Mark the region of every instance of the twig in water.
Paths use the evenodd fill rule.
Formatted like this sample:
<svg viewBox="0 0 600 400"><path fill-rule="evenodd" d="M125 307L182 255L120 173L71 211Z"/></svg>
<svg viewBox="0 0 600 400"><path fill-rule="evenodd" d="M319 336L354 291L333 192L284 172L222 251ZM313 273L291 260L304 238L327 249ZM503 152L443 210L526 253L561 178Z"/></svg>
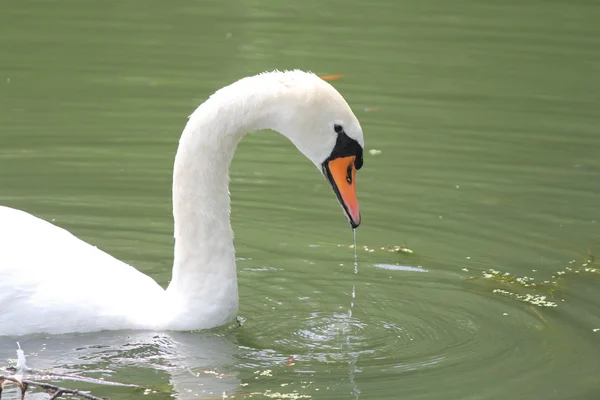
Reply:
<svg viewBox="0 0 600 400"><path fill-rule="evenodd" d="M29 386L35 386L44 389L53 395L50 400L58 399L63 395L70 395L92 400L106 400L102 398L88 394L78 390L70 389L46 383L23 379L18 379L10 376L0 375L0 399L2 392L1 388L4 387L5 382L9 382L13 383L19 387L21 391L21 399L25 399L25 394Z"/></svg>
<svg viewBox="0 0 600 400"><path fill-rule="evenodd" d="M27 375L34 380L59 380L63 381L67 380L72 381L76 381L108 386L114 386L140 388L145 389L144 387L135 384L123 383L119 382L76 375L56 373L28 368L27 371ZM7 367L3 369L0 367L0 371L5 370L3 371L9 372L10 375L14 375L18 370L14 367Z"/></svg>
<svg viewBox="0 0 600 400"><path fill-rule="evenodd" d="M43 389L51 395L50 400L58 399L65 395L92 400L106 400L104 399L79 390L58 386L49 383L41 382L45 380L67 380L114 386L131 387L145 389L145 393L153 390L133 384L127 384L100 379L83 377L75 375L70 375L60 374L32 369L25 365L25 354L18 345L17 355L18 357L17 367L12 367L0 368L0 400L2 399L2 391L7 382L15 384L21 390L21 400L24 400L27 391L30 386ZM24 379L23 374L33 379Z"/></svg>

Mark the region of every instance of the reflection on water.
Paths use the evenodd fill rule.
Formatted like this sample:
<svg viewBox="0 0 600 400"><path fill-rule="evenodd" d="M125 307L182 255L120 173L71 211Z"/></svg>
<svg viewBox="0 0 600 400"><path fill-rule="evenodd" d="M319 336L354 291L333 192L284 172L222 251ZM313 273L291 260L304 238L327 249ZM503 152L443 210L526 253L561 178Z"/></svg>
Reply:
<svg viewBox="0 0 600 400"><path fill-rule="evenodd" d="M424 269L419 267L408 266L402 265L380 264L375 264L372 266L379 268L391 270L396 271L420 272L426 272L428 271Z"/></svg>
<svg viewBox="0 0 600 400"><path fill-rule="evenodd" d="M108 380L117 380L123 383L134 383L157 391L154 397L163 398L171 392L193 397L211 397L220 396L224 393L235 394L238 390L240 382L234 371L236 347L235 337L231 332L215 333L210 332L192 333L115 332L96 334L62 335L51 337L38 336L19 338L19 342L26 352L28 366L37 370L51 369L54 373L74 374ZM133 395L137 390L129 388L99 386L80 382L75 382L68 385L80 389L86 389L99 396L105 395L112 397ZM15 340L3 338L0 342L0 359L14 358L14 354ZM140 379L139 374L144 371L153 372Z"/></svg>

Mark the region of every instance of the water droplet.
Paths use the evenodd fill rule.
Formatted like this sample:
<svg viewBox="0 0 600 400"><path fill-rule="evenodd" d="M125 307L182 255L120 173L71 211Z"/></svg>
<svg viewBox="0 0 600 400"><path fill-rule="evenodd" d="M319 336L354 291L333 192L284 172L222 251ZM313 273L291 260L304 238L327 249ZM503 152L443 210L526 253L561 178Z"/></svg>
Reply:
<svg viewBox="0 0 600 400"><path fill-rule="evenodd" d="M356 230L357 229L353 228L353 234L354 246L353 244L354 252L354 273L357 274L358 274L358 269L357 250L357 239Z"/></svg>

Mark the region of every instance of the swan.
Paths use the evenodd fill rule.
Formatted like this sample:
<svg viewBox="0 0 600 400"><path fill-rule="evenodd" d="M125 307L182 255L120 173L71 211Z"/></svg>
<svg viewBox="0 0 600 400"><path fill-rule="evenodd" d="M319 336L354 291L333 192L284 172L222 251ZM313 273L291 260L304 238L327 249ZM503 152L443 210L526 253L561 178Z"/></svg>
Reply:
<svg viewBox="0 0 600 400"><path fill-rule="evenodd" d="M138 270L74 236L70 232L21 210L0 206L0 336L16 336L37 333L56 334L113 330L160 330L183 331L209 329L229 323L236 317L239 301L233 237L230 221L229 167L238 143L247 132L269 129L282 133L319 169L331 186L351 226L357 228L361 220L356 192L356 172L363 164L364 139L360 123L343 97L336 89L313 73L294 70L266 72L241 79L216 91L190 115L181 136L174 162L172 194L175 238L172 278L166 289Z"/></svg>

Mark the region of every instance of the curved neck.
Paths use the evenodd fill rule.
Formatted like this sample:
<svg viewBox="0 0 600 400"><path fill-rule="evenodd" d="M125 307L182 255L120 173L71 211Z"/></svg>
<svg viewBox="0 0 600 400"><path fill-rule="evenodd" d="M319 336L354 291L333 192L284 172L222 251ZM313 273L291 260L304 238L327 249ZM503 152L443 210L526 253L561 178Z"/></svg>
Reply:
<svg viewBox="0 0 600 400"><path fill-rule="evenodd" d="M268 127L266 124L270 117L269 96L257 96L255 91L250 98L242 94L248 92L235 87L244 85L242 80L222 89L197 108L190 118L182 134L175 159L173 182L173 205L175 241L173 275L167 291L170 307L176 314L171 316L172 328L193 329L207 321L224 323L236 316L238 303L237 280L233 242L233 234L230 224L229 167L238 143L247 132Z"/></svg>

